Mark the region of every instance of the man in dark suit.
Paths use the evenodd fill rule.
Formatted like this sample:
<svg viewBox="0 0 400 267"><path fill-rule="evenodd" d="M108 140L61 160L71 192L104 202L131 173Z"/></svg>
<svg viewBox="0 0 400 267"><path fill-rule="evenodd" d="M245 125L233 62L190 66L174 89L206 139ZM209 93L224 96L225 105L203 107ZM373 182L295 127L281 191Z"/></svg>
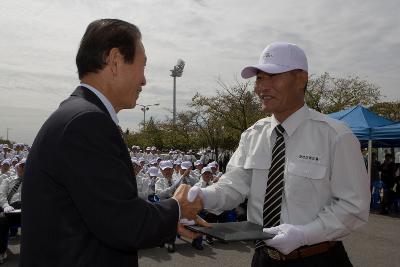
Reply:
<svg viewBox="0 0 400 267"><path fill-rule="evenodd" d="M113 19L105 19L92 22L88 27L81 41L76 60L81 85L60 106L48 119L41 128L33 144L27 161L22 192L22 234L20 266L65 266L69 267L82 266L137 266L137 250L160 245L175 240L179 215L191 217L196 212L186 207L184 200L172 198L153 205L138 197L135 177L130 157L117 125L118 119L116 115L120 110L133 108L141 90L146 83L144 72L146 57L139 29L130 23Z"/></svg>

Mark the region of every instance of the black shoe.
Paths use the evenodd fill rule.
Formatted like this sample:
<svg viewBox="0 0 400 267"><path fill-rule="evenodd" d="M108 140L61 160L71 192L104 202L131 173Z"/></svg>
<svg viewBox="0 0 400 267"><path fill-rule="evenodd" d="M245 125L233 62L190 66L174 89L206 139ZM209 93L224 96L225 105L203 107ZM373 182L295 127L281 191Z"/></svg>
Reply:
<svg viewBox="0 0 400 267"><path fill-rule="evenodd" d="M211 245L214 244L214 241L212 237L208 236L206 236L206 240L207 244Z"/></svg>
<svg viewBox="0 0 400 267"><path fill-rule="evenodd" d="M193 247L198 250L203 250L204 248L202 244L202 238L197 238L193 240L191 244L192 246Z"/></svg>
<svg viewBox="0 0 400 267"><path fill-rule="evenodd" d="M170 253L174 253L175 251L175 244L173 243L167 243L166 246L168 252Z"/></svg>

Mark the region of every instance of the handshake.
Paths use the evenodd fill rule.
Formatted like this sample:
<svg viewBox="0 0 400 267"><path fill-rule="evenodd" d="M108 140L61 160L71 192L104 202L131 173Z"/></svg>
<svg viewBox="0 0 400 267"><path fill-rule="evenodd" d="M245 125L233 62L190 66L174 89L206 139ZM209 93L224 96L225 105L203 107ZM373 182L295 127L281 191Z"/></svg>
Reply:
<svg viewBox="0 0 400 267"><path fill-rule="evenodd" d="M181 184L176 190L173 196L174 199L179 203L180 209L181 218L185 218L189 220L193 220L197 218L197 214L204 209L204 197L199 187L195 187L191 188L188 184Z"/></svg>
<svg viewBox="0 0 400 267"><path fill-rule="evenodd" d="M193 232L185 228L183 224L183 221L189 222L194 221L193 223L199 225L207 227L211 227L211 225L197 215L204 207L203 202L204 196L201 192L200 188L196 186L192 187L186 184L181 184L177 189L174 194L173 198L179 203L180 209L181 219L179 224L178 222L178 233L182 236L192 239L198 238L202 234Z"/></svg>

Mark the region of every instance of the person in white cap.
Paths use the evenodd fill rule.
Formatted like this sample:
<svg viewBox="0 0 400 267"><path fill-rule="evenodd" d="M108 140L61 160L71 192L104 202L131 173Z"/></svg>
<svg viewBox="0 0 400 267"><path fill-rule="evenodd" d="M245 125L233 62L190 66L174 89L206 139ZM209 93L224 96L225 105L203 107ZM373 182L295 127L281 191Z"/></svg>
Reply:
<svg viewBox="0 0 400 267"><path fill-rule="evenodd" d="M172 197L176 189L180 184L181 179L174 179L173 176L173 171L174 173L172 161L166 160L160 162L160 167L162 175L157 181L155 185L155 191L157 195L158 195L160 199L166 199Z"/></svg>
<svg viewBox="0 0 400 267"><path fill-rule="evenodd" d="M200 160L196 160L194 163L195 169L192 173L196 178L200 180L201 175L202 175L201 171L202 171L204 165L202 161Z"/></svg>
<svg viewBox="0 0 400 267"><path fill-rule="evenodd" d="M219 178L222 176L222 172L219 171L219 164L215 161L211 162L207 165L207 166L211 168L213 177L213 181L214 183L218 182Z"/></svg>
<svg viewBox="0 0 400 267"><path fill-rule="evenodd" d="M181 165L182 161L179 159L173 161L173 166L174 170L173 177L177 179L180 178L180 173Z"/></svg>
<svg viewBox="0 0 400 267"><path fill-rule="evenodd" d="M304 100L308 79L308 65L305 53L299 46L291 43L276 42L267 46L262 53L258 64L244 68L241 74L243 78L256 77L254 92L259 97L263 111L272 115L257 122L242 134L239 145L228 164L226 172L218 182L206 188L192 187L188 194L188 201L199 195L203 198L204 208L215 212L233 209L248 197L248 221L264 226L264 231L277 235L269 240L256 242L252 266L352 266L341 240L353 230L365 224L368 219L370 199L369 183L358 140L346 125L307 107Z"/></svg>
<svg viewBox="0 0 400 267"><path fill-rule="evenodd" d="M195 184L195 186L197 186L201 188L205 188L213 184L213 175L212 170L209 166L202 168L201 173L201 177L198 183Z"/></svg>
<svg viewBox="0 0 400 267"><path fill-rule="evenodd" d="M10 159L5 159L1 162L0 177L0 183L5 179L10 177L12 175L11 168L12 164Z"/></svg>
<svg viewBox="0 0 400 267"><path fill-rule="evenodd" d="M183 161L180 166L180 179L182 180L182 184L187 184L191 186L192 186L198 182L199 180L191 174L192 164L192 162L190 161Z"/></svg>
<svg viewBox="0 0 400 267"><path fill-rule="evenodd" d="M21 195L22 181L25 165L26 160L24 157L20 162L16 164L15 168L16 170L16 174L2 180L0 187L0 206L3 208L4 212L10 212L16 209L21 209Z"/></svg>
<svg viewBox="0 0 400 267"><path fill-rule="evenodd" d="M2 148L1 157L4 161L4 159L9 159L13 157L14 156L13 152L10 148L8 144L3 144Z"/></svg>
<svg viewBox="0 0 400 267"><path fill-rule="evenodd" d="M25 166L26 158L24 158L19 162L15 165L16 174L2 180L0 187L0 205L4 212L5 213L13 213L5 217L1 215L0 216L0 263L2 263L6 257L6 251L7 246L4 247L2 244L6 244L9 237L16 237L18 230L18 228L21 224L21 212L13 212L14 210L21 209L21 191ZM8 232L10 235L8 236Z"/></svg>
<svg viewBox="0 0 400 267"><path fill-rule="evenodd" d="M145 179L144 183L147 183L149 188L148 193L148 200L152 202L156 202L159 200L155 193L155 185L158 180L160 175L159 170L157 167L153 166L148 169L147 174L148 175Z"/></svg>

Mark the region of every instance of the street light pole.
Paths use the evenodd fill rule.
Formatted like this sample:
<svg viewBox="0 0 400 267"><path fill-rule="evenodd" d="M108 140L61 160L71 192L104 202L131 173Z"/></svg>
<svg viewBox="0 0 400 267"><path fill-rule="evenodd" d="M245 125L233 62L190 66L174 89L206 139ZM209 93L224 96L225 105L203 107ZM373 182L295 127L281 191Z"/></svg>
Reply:
<svg viewBox="0 0 400 267"><path fill-rule="evenodd" d="M146 111L148 111L150 106L157 106L161 104L157 103L156 104L146 105L137 104L137 105L142 107L141 110L142 110L144 114L143 125L143 131L145 131L146 115Z"/></svg>
<svg viewBox="0 0 400 267"><path fill-rule="evenodd" d="M181 77L182 75L185 64L185 63L182 59L178 59L177 63L174 67L173 70L169 70L171 71L171 75L169 76L173 77L173 124L175 127L176 123L176 77Z"/></svg>
<svg viewBox="0 0 400 267"><path fill-rule="evenodd" d="M8 142L9 138L9 130L11 130L11 128L6 128L6 139Z"/></svg>

